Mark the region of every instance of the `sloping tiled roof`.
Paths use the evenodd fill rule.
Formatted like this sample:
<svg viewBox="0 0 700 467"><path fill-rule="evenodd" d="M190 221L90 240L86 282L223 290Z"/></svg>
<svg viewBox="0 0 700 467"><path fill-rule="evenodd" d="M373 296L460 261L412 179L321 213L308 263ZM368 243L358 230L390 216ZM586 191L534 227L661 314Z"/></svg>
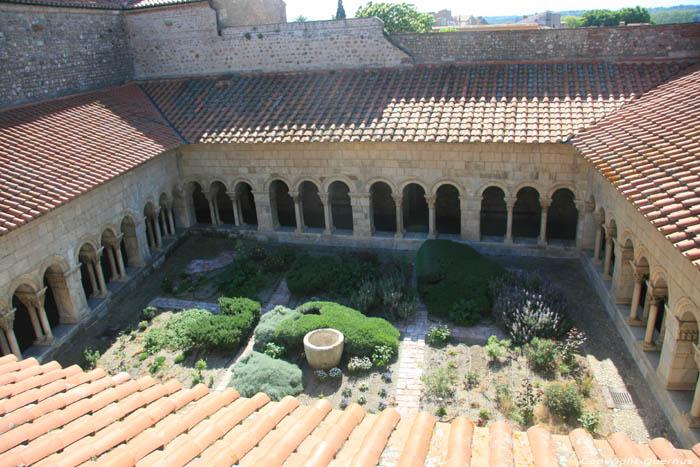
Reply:
<svg viewBox="0 0 700 467"><path fill-rule="evenodd" d="M477 428L463 416L449 423L438 422L427 412L403 417L391 407L378 414L370 414L357 404L352 404L343 411L333 410L328 400L319 400L311 406L304 406L292 396L273 403L264 393L243 399L232 387L214 394L201 384L186 390L174 379L161 385L149 376L134 381L127 373L109 376L101 368L85 373L76 365L64 369L56 362L40 365L33 359L18 361L11 355L0 358L0 464L4 466L33 465L157 466L165 465L220 466L236 464L246 466L304 465L308 466L341 465L374 466L378 463L403 466L528 465L547 467L562 465L613 465L616 460L629 464L655 460L665 464L700 465L700 444L691 450L677 449L666 439L656 438L647 445L635 444L624 434L616 433L607 440L595 440L584 430L576 429L567 436L552 435L543 427L534 427L524 432L514 431L506 422L494 422L487 428Z"/></svg>
<svg viewBox="0 0 700 467"><path fill-rule="evenodd" d="M687 70L676 78L654 89L596 125L580 133L572 142L582 153L633 205L687 257L696 265L700 267L700 63Z"/></svg>
<svg viewBox="0 0 700 467"><path fill-rule="evenodd" d="M410 68L237 75L226 78L198 78L145 82L143 87L168 119L189 142L231 143L373 141L500 142L562 142L683 69L687 64L670 62L633 64L567 62L563 63L415 66Z"/></svg>
<svg viewBox="0 0 700 467"><path fill-rule="evenodd" d="M4 234L158 155L181 144L182 140L157 111L139 87L132 85L89 93L0 112L0 235Z"/></svg>
<svg viewBox="0 0 700 467"><path fill-rule="evenodd" d="M0 3L11 3L33 5L60 7L103 9L117 10L126 9L134 9L161 6L190 3L199 2L205 0L0 0Z"/></svg>

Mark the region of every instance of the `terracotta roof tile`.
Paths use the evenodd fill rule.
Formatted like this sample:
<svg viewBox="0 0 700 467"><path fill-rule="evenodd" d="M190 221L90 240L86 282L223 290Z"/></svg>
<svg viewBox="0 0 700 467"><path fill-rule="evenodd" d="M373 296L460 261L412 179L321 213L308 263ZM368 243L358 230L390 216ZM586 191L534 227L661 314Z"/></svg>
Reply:
<svg viewBox="0 0 700 467"><path fill-rule="evenodd" d="M108 89L8 110L0 112L0 236L30 221L166 151L182 144L182 140L161 116L137 85L132 84L123 87Z"/></svg>
<svg viewBox="0 0 700 467"><path fill-rule="evenodd" d="M198 2L204 0L0 0L0 3L11 3L60 7L85 8L98 9L121 10L137 9L141 8L179 4Z"/></svg>
<svg viewBox="0 0 700 467"><path fill-rule="evenodd" d="M190 143L341 142L345 141L512 142L547 143L564 141L618 109L624 104L686 67L687 63L618 64L601 62L565 62L567 63L415 66L410 68L292 73L245 74L218 78L199 78L145 82L142 86L168 119Z"/></svg>
<svg viewBox="0 0 700 467"><path fill-rule="evenodd" d="M665 83L653 89L637 99L627 103L613 115L582 131L572 141L573 145L644 215L686 256L693 260L697 258L692 252L700 243L700 232L697 228L700 224L700 186L697 174L700 163L700 65L696 64ZM634 186L636 190L630 190L628 186ZM634 196L639 191L643 196Z"/></svg>

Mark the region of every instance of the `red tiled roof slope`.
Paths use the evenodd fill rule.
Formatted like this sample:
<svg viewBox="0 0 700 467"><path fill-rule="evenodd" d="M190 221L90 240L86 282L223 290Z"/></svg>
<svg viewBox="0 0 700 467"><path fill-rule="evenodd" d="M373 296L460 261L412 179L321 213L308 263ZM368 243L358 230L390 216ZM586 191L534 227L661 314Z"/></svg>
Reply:
<svg viewBox="0 0 700 467"><path fill-rule="evenodd" d="M696 266L700 266L700 63L625 106L621 110L582 132L572 140L573 145L661 232Z"/></svg>
<svg viewBox="0 0 700 467"><path fill-rule="evenodd" d="M93 188L182 143L181 139L162 117L137 85L132 85L89 93L0 112L0 236L75 198Z"/></svg>
<svg viewBox="0 0 700 467"><path fill-rule="evenodd" d="M32 5L81 8L104 9L120 10L121 9L133 9L198 2L203 0L0 0L0 3L12 3Z"/></svg>
<svg viewBox="0 0 700 467"><path fill-rule="evenodd" d="M595 62L566 62L566 63L415 66L410 68L236 75L228 78L196 78L145 82L141 84L167 118L189 143L250 143L358 141L437 142L498 142L549 143L565 141L582 129L593 124L631 100L679 72L688 64L665 62L630 64Z"/></svg>
<svg viewBox="0 0 700 467"><path fill-rule="evenodd" d="M567 435L552 435L542 427L534 427L524 432L514 431L505 421L494 422L487 428L478 428L463 416L448 423L438 422L428 413L405 416L390 408L379 414L370 414L357 404L352 404L343 411L333 410L328 400L319 400L310 406L304 406L291 396L274 403L263 393L244 399L232 388L213 394L202 384L186 390L175 379L162 384L149 377L133 380L125 372L110 377L101 368L85 373L75 366L63 369L55 361L41 366L34 358L20 361L10 355L0 359L0 466L37 465L153 466L166 465L221 466L236 464L243 466L325 466L373 466L379 463L402 466L529 465L548 467L555 465L614 465L618 462L700 465L700 444L689 450L675 448L664 438L656 438L647 445L633 443L626 434L616 433L607 440L594 440L585 430L577 429Z"/></svg>

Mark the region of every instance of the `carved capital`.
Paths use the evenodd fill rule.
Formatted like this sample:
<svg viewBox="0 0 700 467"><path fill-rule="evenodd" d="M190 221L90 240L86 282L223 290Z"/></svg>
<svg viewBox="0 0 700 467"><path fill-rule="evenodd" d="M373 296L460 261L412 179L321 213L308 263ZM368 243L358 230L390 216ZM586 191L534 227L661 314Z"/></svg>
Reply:
<svg viewBox="0 0 700 467"><path fill-rule="evenodd" d="M227 191L226 193L232 202L235 202L237 198L237 193L234 191Z"/></svg>
<svg viewBox="0 0 700 467"><path fill-rule="evenodd" d="M327 205L329 202L329 194L327 193L318 193L319 197L323 205Z"/></svg>
<svg viewBox="0 0 700 467"><path fill-rule="evenodd" d="M403 196L399 194L393 194L391 195L398 207L399 206L403 203L402 202Z"/></svg>
<svg viewBox="0 0 700 467"><path fill-rule="evenodd" d="M583 210L587 213L591 213L594 211L595 205L592 201L587 201L584 203Z"/></svg>
<svg viewBox="0 0 700 467"><path fill-rule="evenodd" d="M512 210L517 200L517 198L513 197L505 197L504 199L508 210Z"/></svg>
<svg viewBox="0 0 700 467"><path fill-rule="evenodd" d="M544 210L544 209L548 209L551 205L552 201L550 198L541 198L540 201L541 208Z"/></svg>
<svg viewBox="0 0 700 467"><path fill-rule="evenodd" d="M612 240L616 235L616 227L610 226L608 225L604 227L606 235L606 241L611 242Z"/></svg>
<svg viewBox="0 0 700 467"><path fill-rule="evenodd" d="M0 310L0 328L7 332L11 332L13 328L13 324L15 316L16 309L12 308L7 308L9 309Z"/></svg>
<svg viewBox="0 0 700 467"><path fill-rule="evenodd" d="M430 196L426 194L425 197L427 203L429 207L433 207L435 203L436 199L436 197L434 196Z"/></svg>
<svg viewBox="0 0 700 467"><path fill-rule="evenodd" d="M693 342L697 342L699 333L697 323L694 321L682 321L677 317L676 317L678 330L677 335L677 340L680 341Z"/></svg>
<svg viewBox="0 0 700 467"><path fill-rule="evenodd" d="M174 198L182 199L185 195L185 191L181 185L175 185L173 188L172 194Z"/></svg>
<svg viewBox="0 0 700 467"><path fill-rule="evenodd" d="M36 292L16 292L15 294L22 304L28 309L35 308L37 309L43 307L45 294L47 290L47 287L44 288Z"/></svg>

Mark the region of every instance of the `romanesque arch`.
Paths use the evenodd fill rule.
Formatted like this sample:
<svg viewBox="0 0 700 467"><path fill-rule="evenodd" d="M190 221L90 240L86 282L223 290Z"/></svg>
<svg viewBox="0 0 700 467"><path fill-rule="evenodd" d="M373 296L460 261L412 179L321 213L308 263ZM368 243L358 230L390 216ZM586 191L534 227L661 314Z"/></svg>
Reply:
<svg viewBox="0 0 700 467"><path fill-rule="evenodd" d="M299 201L301 205L302 222L301 223L304 228L325 229L324 212L324 208L319 193L318 185L312 181L306 180L298 184Z"/></svg>
<svg viewBox="0 0 700 467"><path fill-rule="evenodd" d="M651 289L649 295L650 304L646 324L643 346L643 350L648 351L660 351L663 341L664 320L666 315L666 305L669 301L669 294L666 276L665 272L659 268L650 274L650 283Z"/></svg>
<svg viewBox="0 0 700 467"><path fill-rule="evenodd" d="M429 230L429 209L426 197L426 188L417 182L409 182L403 187L401 208L402 210L403 230L410 233L427 233Z"/></svg>
<svg viewBox="0 0 700 467"><path fill-rule="evenodd" d="M191 192L193 211L194 209L195 219L198 224L212 224L214 220L213 220L209 203L209 201L203 190L202 185L195 181L191 181L187 186L189 194Z"/></svg>
<svg viewBox="0 0 700 467"><path fill-rule="evenodd" d="M123 219L120 226L121 233L123 237L120 246L121 253L127 267L139 267L143 265L143 261L141 257L136 229L136 224L133 218L127 215Z"/></svg>
<svg viewBox="0 0 700 467"><path fill-rule="evenodd" d="M158 220L158 212L155 207L153 202L148 201L145 206L143 211L147 237L148 245L151 250L161 249L162 245L162 236Z"/></svg>
<svg viewBox="0 0 700 467"><path fill-rule="evenodd" d="M336 180L331 183L328 187L328 195L330 206L332 227L335 229L348 230L353 231L353 222L352 209L349 186L344 181Z"/></svg>
<svg viewBox="0 0 700 467"><path fill-rule="evenodd" d="M489 186L483 191L482 196L480 214L480 235L482 240L486 237L498 237L502 239L506 235L507 227L507 207L505 199L505 192L501 187L495 186Z"/></svg>
<svg viewBox="0 0 700 467"><path fill-rule="evenodd" d="M78 319L76 307L70 292L66 276L69 273L70 269L66 262L60 257L57 261L53 261L46 269L43 276L43 284L47 289L45 296L45 306L48 318L52 327L60 323L76 323Z"/></svg>
<svg viewBox="0 0 700 467"><path fill-rule="evenodd" d="M377 181L372 184L369 189L370 195L370 205L372 216L374 231L379 232L396 232L397 225L396 220L397 216L396 211L396 203L393 198L392 188L386 181Z"/></svg>
<svg viewBox="0 0 700 467"><path fill-rule="evenodd" d="M11 305L14 310L13 332L21 354L33 345L51 345L53 340L52 325L45 308L45 302L47 289L28 283L23 283L16 288L12 295ZM58 315L57 310L52 310L52 317L54 324L58 324Z"/></svg>
<svg viewBox="0 0 700 467"><path fill-rule="evenodd" d="M438 234L460 234L461 226L460 193L458 188L454 185L447 183L443 183L437 189L435 193L435 226Z"/></svg>
<svg viewBox="0 0 700 467"><path fill-rule="evenodd" d="M296 220L294 202L290 194L288 185L283 181L278 179L273 181L269 184L271 212L273 217L273 226L280 227L286 228L291 227L297 227Z"/></svg>
<svg viewBox="0 0 700 467"><path fill-rule="evenodd" d="M215 214L218 223L233 225L235 224L233 205L230 198L227 193L228 191L226 185L220 181L214 181L211 185L209 191L211 198L213 199Z"/></svg>
<svg viewBox="0 0 700 467"><path fill-rule="evenodd" d="M572 241L576 240L578 217L578 210L575 205L575 195L573 191L567 188L558 188L551 196L551 202L548 209L546 233L547 240L557 240Z"/></svg>
<svg viewBox="0 0 700 467"><path fill-rule="evenodd" d="M251 184L246 181L240 181L235 185L236 201L240 217L239 221L243 224L247 225L256 226L258 225L257 213L253 191Z"/></svg>
<svg viewBox="0 0 700 467"><path fill-rule="evenodd" d="M537 238L540 234L541 215L542 211L540 203L539 194L536 188L530 186L526 186L517 191L516 198L513 208L512 233L514 237Z"/></svg>
<svg viewBox="0 0 700 467"><path fill-rule="evenodd" d="M112 228L106 228L101 235L101 244L103 251L101 258L100 265L103 275L107 282L121 281L125 280L126 275L121 251L120 244L122 237L114 232Z"/></svg>
<svg viewBox="0 0 700 467"><path fill-rule="evenodd" d="M80 248L79 255L81 266L81 277L83 289L86 297L93 298L105 298L107 294L106 284L100 262L100 258L102 253L102 249L97 249L92 243L86 242Z"/></svg>
<svg viewBox="0 0 700 467"><path fill-rule="evenodd" d="M159 196L160 218L161 228L165 236L176 236L176 231L175 229L176 225L175 220L174 203L171 197L170 197L164 192Z"/></svg>

